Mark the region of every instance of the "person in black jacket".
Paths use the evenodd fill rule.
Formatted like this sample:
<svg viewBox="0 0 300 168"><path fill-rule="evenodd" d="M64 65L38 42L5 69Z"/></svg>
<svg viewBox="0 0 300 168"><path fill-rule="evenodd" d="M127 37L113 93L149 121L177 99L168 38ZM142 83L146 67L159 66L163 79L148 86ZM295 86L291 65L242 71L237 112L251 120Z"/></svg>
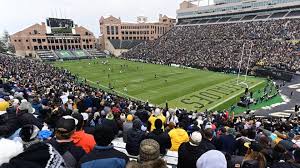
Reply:
<svg viewBox="0 0 300 168"><path fill-rule="evenodd" d="M198 159L204 152L206 151L201 148L200 143L202 140L202 136L200 132L196 131L192 133L190 137L190 141L181 144L178 150L178 162L177 167L180 168L196 168L196 163Z"/></svg>
<svg viewBox="0 0 300 168"><path fill-rule="evenodd" d="M139 153L139 149L141 141L145 138L145 131L144 133L141 129L142 124L140 120L138 119L137 119L133 121L133 128L130 129L127 134L127 139L126 148L127 152L131 155L137 156Z"/></svg>
<svg viewBox="0 0 300 168"><path fill-rule="evenodd" d="M210 150L215 150L216 148L212 142L213 136L213 132L211 128L208 128L203 131L203 136L202 140L200 144L200 147L206 152Z"/></svg>
<svg viewBox="0 0 300 168"><path fill-rule="evenodd" d="M3 137L7 138L14 134L18 128L18 121L16 115L16 111L14 110L16 109L10 108L8 109L0 115L0 137Z"/></svg>
<svg viewBox="0 0 300 168"><path fill-rule="evenodd" d="M114 118L114 116L111 112L109 113L105 116L107 117L101 120L101 124L102 126L106 126L112 128L113 131L115 136L118 134L119 130L116 122Z"/></svg>
<svg viewBox="0 0 300 168"><path fill-rule="evenodd" d="M162 128L163 123L162 122L160 119L156 119L155 122L155 129L146 136L146 139L151 139L155 140L159 143L160 147L160 154L165 155L167 151L167 149L170 149L171 147L171 140L169 135L167 134L169 133L164 132Z"/></svg>
<svg viewBox="0 0 300 168"><path fill-rule="evenodd" d="M75 145L72 141L71 137L74 132L75 132L76 124L75 125L76 121L77 120L70 116L64 116L56 123L55 138L52 138L49 143L62 155L67 166L68 167L73 167L73 168L77 167L80 159L85 155L85 151L80 147L75 146Z"/></svg>
<svg viewBox="0 0 300 168"><path fill-rule="evenodd" d="M25 125L32 124L30 125L35 125L41 130L43 126L43 125L35 116L34 118L33 112L34 112L32 107L30 103L26 101L24 102L22 102L18 108L16 116L17 116L18 126L18 128L22 128Z"/></svg>

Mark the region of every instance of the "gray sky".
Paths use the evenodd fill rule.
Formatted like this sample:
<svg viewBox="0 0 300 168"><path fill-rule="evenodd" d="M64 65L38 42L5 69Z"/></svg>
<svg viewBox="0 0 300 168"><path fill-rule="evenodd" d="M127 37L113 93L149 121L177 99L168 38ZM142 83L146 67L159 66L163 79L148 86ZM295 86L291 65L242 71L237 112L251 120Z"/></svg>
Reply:
<svg viewBox="0 0 300 168"><path fill-rule="evenodd" d="M73 19L75 23L86 27L98 36L100 33L98 21L101 16L105 16L112 15L120 18L124 21L135 22L137 16L147 16L150 21L158 20L158 15L161 13L176 18L176 9L178 9L180 3L184 0L0 0L0 34L5 30L12 34L29 26L36 23L44 22L47 17L55 16L56 14L60 17L60 13L68 18Z"/></svg>

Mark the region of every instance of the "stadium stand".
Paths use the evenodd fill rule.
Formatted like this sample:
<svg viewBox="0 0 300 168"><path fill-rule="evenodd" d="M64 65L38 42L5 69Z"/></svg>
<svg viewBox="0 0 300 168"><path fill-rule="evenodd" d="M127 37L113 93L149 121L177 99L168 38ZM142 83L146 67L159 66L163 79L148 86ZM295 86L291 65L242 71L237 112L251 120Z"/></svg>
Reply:
<svg viewBox="0 0 300 168"><path fill-rule="evenodd" d="M53 61L58 59L58 58L54 51L50 50L43 50L45 51L40 50L38 51L36 51L37 56L42 60L45 61Z"/></svg>
<svg viewBox="0 0 300 168"><path fill-rule="evenodd" d="M166 64L181 64L187 66L193 67L224 70L225 69L238 69L240 61L240 57L243 53L243 46L246 46L245 50L250 50L252 44L250 66L253 67L258 65L265 66L278 67L279 63L285 66L290 71L296 71L300 69L299 57L293 54L296 49L295 45L288 41L292 39L299 39L300 30L299 27L300 19L273 19L258 21L250 21L223 23L211 24L208 23L193 25L193 23L184 25L178 25L159 39L149 44L143 43L123 54L123 57L130 59L139 59ZM247 65L247 58L242 61L242 69L245 70Z"/></svg>
<svg viewBox="0 0 300 168"><path fill-rule="evenodd" d="M89 58L91 57L89 53L84 50L71 50L69 51L73 53L73 55L74 55L78 58L80 59Z"/></svg>
<svg viewBox="0 0 300 168"><path fill-rule="evenodd" d="M95 58L99 57L97 58L103 58L107 57L107 54L102 51L96 50L97 49L94 49L90 50L86 50L89 54L91 56Z"/></svg>
<svg viewBox="0 0 300 168"><path fill-rule="evenodd" d="M36 60L0 54L0 137L0 149L6 149L9 143L11 150L0 150L7 154L7 160L0 163L2 167L13 167L17 164L40 164L49 162L55 165L72 164L76 167L84 167L94 162L98 166L109 159L118 157L120 161L116 162L117 166L104 165L104 167L127 167L131 168L135 165L153 164L158 165L150 168L181 167L195 167L200 168L203 163L212 167L232 168L241 167L273 168L282 167L300 167L299 118L297 114L285 117L257 117L247 114L235 117L230 115L227 111L216 113L188 112L182 109L173 110L166 107L161 109L151 106L147 103L129 100L89 86L84 83L76 82L78 77L73 75L68 71ZM38 160L34 159L38 151L45 156ZM66 145L71 148L61 149L61 145ZM138 151L137 155L132 155L132 150ZM17 150L20 146L24 146L24 150ZM76 121L84 124L76 126ZM126 143L121 141L126 136ZM300 109L296 105L295 112ZM10 156L10 151L16 152ZM58 148L62 157L57 153ZM169 151L160 150L161 147ZM208 161L202 163L203 158ZM89 153L84 155L86 149ZM59 159L53 160L51 156ZM69 157L78 159L70 160ZM106 156L104 161L102 154ZM68 152L67 156L62 154ZM146 42L141 45L150 43Z"/></svg>

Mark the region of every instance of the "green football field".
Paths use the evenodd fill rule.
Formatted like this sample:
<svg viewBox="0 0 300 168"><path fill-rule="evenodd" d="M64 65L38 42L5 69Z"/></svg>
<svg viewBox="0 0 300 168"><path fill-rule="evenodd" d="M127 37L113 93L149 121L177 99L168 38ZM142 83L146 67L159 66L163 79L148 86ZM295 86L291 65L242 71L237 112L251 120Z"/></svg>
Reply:
<svg viewBox="0 0 300 168"><path fill-rule="evenodd" d="M239 96L242 95L247 85L243 84L237 85L237 76L229 74L219 73L209 71L192 69L186 69L161 65L149 64L129 61L113 58L102 58L104 59L83 60L56 62L54 64L59 67L63 67L69 70L74 74L86 79L90 85L111 91L108 86L113 87L113 91L119 95L142 101L148 101L152 104L164 107L167 101L170 108L183 108L190 110L204 111L205 109L212 110L221 110L229 107L239 101ZM250 89L251 90L256 90L264 87L266 83L265 79L252 77L248 77L246 82Z"/></svg>

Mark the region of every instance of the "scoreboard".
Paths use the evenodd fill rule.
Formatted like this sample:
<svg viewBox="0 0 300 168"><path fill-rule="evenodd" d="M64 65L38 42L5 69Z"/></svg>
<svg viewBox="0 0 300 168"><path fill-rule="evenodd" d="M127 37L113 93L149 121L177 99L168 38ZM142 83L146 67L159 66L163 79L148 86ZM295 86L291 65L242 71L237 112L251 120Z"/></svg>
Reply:
<svg viewBox="0 0 300 168"><path fill-rule="evenodd" d="M72 28L74 27L74 23L73 20L69 19L52 18L49 18L45 21L47 22L47 26L51 28L51 32L55 34L66 33L72 33Z"/></svg>

